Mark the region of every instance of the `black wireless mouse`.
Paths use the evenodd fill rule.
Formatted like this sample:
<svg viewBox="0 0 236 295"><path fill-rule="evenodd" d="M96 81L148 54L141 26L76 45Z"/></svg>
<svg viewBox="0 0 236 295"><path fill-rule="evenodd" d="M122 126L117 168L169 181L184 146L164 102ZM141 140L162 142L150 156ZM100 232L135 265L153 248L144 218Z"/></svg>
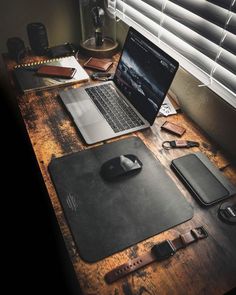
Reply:
<svg viewBox="0 0 236 295"><path fill-rule="evenodd" d="M101 167L101 168L100 172L102 177L106 180L110 181L114 180L119 179L122 177L124 177L136 174L141 171L143 165L141 161L137 158L137 156L130 154L126 154L128 155L122 155L111 159L105 162Z"/></svg>

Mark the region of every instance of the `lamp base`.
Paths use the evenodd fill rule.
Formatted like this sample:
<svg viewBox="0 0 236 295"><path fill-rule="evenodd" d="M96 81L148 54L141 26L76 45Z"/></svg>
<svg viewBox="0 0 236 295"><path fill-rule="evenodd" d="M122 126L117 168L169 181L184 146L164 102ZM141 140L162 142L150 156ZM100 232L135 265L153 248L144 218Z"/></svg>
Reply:
<svg viewBox="0 0 236 295"><path fill-rule="evenodd" d="M102 58L111 57L117 52L118 46L119 44L109 38L104 38L102 46L96 46L94 37L91 38L84 41L80 43L81 51L85 54L87 54L94 57Z"/></svg>

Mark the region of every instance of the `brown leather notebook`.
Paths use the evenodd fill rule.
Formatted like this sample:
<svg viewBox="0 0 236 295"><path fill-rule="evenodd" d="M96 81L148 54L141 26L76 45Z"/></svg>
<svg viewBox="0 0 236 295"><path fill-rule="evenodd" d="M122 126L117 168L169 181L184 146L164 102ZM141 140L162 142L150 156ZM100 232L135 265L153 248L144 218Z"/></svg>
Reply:
<svg viewBox="0 0 236 295"><path fill-rule="evenodd" d="M105 59L100 59L92 57L90 58L89 59L89 60L84 63L84 67L94 69L101 71L106 71L112 66L113 62L109 60Z"/></svg>

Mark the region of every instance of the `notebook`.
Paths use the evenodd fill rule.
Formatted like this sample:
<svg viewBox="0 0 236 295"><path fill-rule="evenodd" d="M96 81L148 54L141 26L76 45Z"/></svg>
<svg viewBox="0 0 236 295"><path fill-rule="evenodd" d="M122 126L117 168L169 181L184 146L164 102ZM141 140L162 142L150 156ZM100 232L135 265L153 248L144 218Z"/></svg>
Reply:
<svg viewBox="0 0 236 295"><path fill-rule="evenodd" d="M64 86L80 82L86 81L90 78L83 68L78 62L74 56L69 56L60 58L50 59L45 61L35 62L26 64L16 65L13 72L17 83L21 91L25 93L32 91L39 90L43 90L53 88L60 86ZM64 79L56 77L43 77L36 74L37 69L41 66L46 64L47 65L52 65L59 66L76 68L76 72L73 78L69 79Z"/></svg>
<svg viewBox="0 0 236 295"><path fill-rule="evenodd" d="M95 85L90 85L66 91L60 91L59 94L63 102L87 144L91 144L105 140L128 133L150 127L153 124L156 117L178 68L178 62L155 45L134 29L130 28L126 38L119 62L114 77L113 81L108 81Z"/></svg>

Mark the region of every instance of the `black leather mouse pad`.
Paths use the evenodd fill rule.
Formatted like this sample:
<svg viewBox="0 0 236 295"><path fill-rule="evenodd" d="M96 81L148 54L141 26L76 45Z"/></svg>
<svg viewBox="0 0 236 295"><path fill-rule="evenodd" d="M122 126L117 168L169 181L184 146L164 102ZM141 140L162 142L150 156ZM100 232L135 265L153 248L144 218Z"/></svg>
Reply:
<svg viewBox="0 0 236 295"><path fill-rule="evenodd" d="M139 138L133 137L128 139L121 140L52 160L49 166L49 171L79 252L82 259L89 262L94 262L111 255L141 241L175 226L192 218L193 210L182 195L161 164ZM123 154L135 154L144 165L140 173L114 182L105 182L99 172L102 164L106 161Z"/></svg>

